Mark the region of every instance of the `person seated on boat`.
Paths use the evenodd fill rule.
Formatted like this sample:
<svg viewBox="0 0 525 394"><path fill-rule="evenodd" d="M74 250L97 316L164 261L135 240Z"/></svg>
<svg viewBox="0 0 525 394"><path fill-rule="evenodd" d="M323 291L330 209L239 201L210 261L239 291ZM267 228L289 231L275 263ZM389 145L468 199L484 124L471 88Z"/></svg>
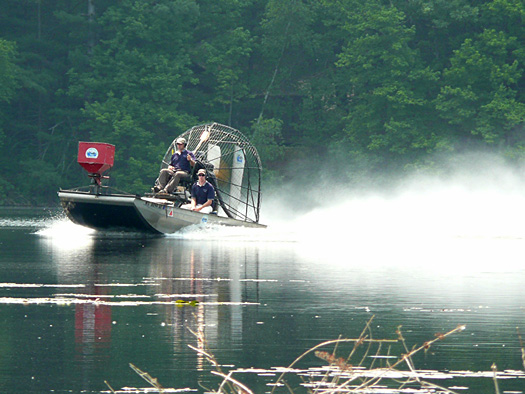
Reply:
<svg viewBox="0 0 525 394"><path fill-rule="evenodd" d="M214 200L215 196L215 190L213 186L206 179L206 169L199 169L197 173L198 179L196 183L192 186L191 195L191 203L182 205L181 208L203 213L211 213L213 210L212 204Z"/></svg>
<svg viewBox="0 0 525 394"><path fill-rule="evenodd" d="M161 170L159 176L157 185L153 187L154 192L166 193L171 194L177 187L181 179L191 180L190 171L191 173L191 168L195 163L195 158L194 154L186 149L187 144L185 138L178 138L176 141L176 145L177 149L171 158L169 166Z"/></svg>

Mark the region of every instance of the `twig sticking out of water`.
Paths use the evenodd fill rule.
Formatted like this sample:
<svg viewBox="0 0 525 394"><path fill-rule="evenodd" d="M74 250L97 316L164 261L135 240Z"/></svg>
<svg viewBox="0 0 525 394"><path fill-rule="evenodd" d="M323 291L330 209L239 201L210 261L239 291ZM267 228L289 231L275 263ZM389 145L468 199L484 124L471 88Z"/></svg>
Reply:
<svg viewBox="0 0 525 394"><path fill-rule="evenodd" d="M372 339L371 318L358 338L352 339L341 338L324 342L309 349L291 363L273 384L272 392L284 389L291 394L307 391L312 394L361 393L398 393L405 392L458 394L450 389L422 380L432 376L416 369L412 357L422 350L426 351L436 342L465 329L463 324L444 334L435 334L435 338L409 350L399 326L396 332L399 339ZM217 390L206 389L207 393L224 394L254 394L250 388L231 376L237 371L222 372L219 364L215 357L207 348L203 330L199 329L196 333L190 330L197 338L198 347L187 345L200 355L205 357L216 370L211 372L223 379ZM313 353L319 358L329 363L329 368L322 367L303 369L292 368L309 353ZM194 391L187 388L178 390L163 388L156 379L130 363L132 369L161 393ZM395 363L389 363L388 359L392 358L390 345L385 355L380 351L383 345L401 342L406 353L400 355ZM498 376L502 376L497 370L497 365L492 364L492 375L496 394L500 394ZM347 358L337 357L336 353L346 343L354 344ZM387 359L386 366L374 367L375 362L383 358ZM333 352L319 350L324 346L334 346ZM371 362L368 355L373 347L377 348ZM518 329L518 333L523 356L525 352L522 339ZM298 378L303 380L302 387L295 387ZM409 371L397 368L402 364L407 364ZM105 381L111 393L118 393ZM292 377L287 382L284 378L285 373ZM352 358L356 358L359 362L352 364ZM523 375L510 374L514 377ZM490 377L490 373L484 376ZM355 381L359 382L356 386Z"/></svg>
<svg viewBox="0 0 525 394"><path fill-rule="evenodd" d="M146 381L160 393L164 393L166 389L167 390L173 391L171 390L173 389L167 389L163 388L159 383L157 378L153 378L149 373L143 371L134 365L135 364L130 363L129 366L141 377ZM106 380L104 382L111 392L115 394L117 393L110 385Z"/></svg>
<svg viewBox="0 0 525 394"><path fill-rule="evenodd" d="M492 370L494 374L493 377L494 384L495 386L495 390L496 394L500 394L498 382L497 377L497 367L495 363L493 363L491 367Z"/></svg>
<svg viewBox="0 0 525 394"><path fill-rule="evenodd" d="M228 374L226 374L221 370L220 365L213 354L207 350L207 346L205 338L204 333L200 327L197 331L194 331L189 328L188 329L197 339L198 343L198 347L195 347L189 344L188 345L191 349L204 356L208 361L216 370L211 373L220 376L224 378L217 392L216 393L224 393L224 386L227 386L231 393L242 394L253 394L248 388L241 383L231 377L231 372Z"/></svg>
<svg viewBox="0 0 525 394"><path fill-rule="evenodd" d="M336 358L335 355L339 343L336 343L333 351L331 355L326 352L321 352L317 351L314 353L317 357L321 358L325 357L325 361L329 361L332 366L337 366L342 371L351 371L354 367L350 362L350 361L360 346L367 342L368 345L361 360L357 365L360 367L368 355L369 352L373 343L371 327L371 323L375 316L374 314L367 322L358 339L354 343L354 345L350 353L345 360L342 358ZM346 379L343 383L339 383L341 379L341 375L337 374L332 378L331 386L344 387L354 380L358 378L356 375ZM321 383L323 383L329 377L330 371L327 371ZM378 352L381 347L381 343L378 344Z"/></svg>
<svg viewBox="0 0 525 394"><path fill-rule="evenodd" d="M464 325L458 325L456 328L444 334L438 333L435 334L436 338L430 341L425 342L424 344L403 355L401 359L392 365L392 368L394 368L401 363L405 361L420 351L423 350L427 351L436 341L442 340L451 335L455 333L463 331L467 327Z"/></svg>
<svg viewBox="0 0 525 394"><path fill-rule="evenodd" d="M273 394L276 389L283 379L286 373L303 358L307 355L313 352L318 356L324 356L326 352L317 352L317 349L330 345L335 345L335 348L331 356L336 363L329 362L332 364L346 365L345 370L350 370L354 367L348 362L354 354L358 347L365 343L369 345L359 365L360 366L365 358L369 351L370 344L375 343L379 344L387 342L394 343L399 342L396 340L376 340L368 338L366 332L368 331L371 337L370 324L374 317L370 318L358 339L340 339L327 341L317 345L303 353L290 364L285 372L282 373L274 384L274 386L271 392ZM338 345L344 343L355 343L352 350L345 361L335 358L335 352ZM337 390L347 386L351 382L357 378L352 376L339 385L340 376L335 376L332 382L332 386L336 385ZM328 370L319 384L322 385L327 379L330 373Z"/></svg>
<svg viewBox="0 0 525 394"><path fill-rule="evenodd" d="M443 391L445 393L455 393L455 392L435 384L424 381L420 379L414 365L412 358L413 355L422 350L426 351L437 341L445 339L448 336L454 333L462 331L467 327L464 325L458 325L456 328L444 334L438 333L435 334L435 339L426 342L419 347L409 351L404 338L401 332L401 326L398 327L396 331L399 339L402 343L407 353L402 355L402 358L397 362L390 366L390 369L394 369L399 364L405 361L410 370L414 376L414 380L410 379L403 383L402 387L415 381L423 387L432 388L436 388Z"/></svg>
<svg viewBox="0 0 525 394"><path fill-rule="evenodd" d="M115 394L116 392L114 390L106 380L104 382L108 388L109 388L111 392Z"/></svg>
<svg viewBox="0 0 525 394"><path fill-rule="evenodd" d="M520 344L522 361L524 369L525 371L525 348L519 329L519 327L516 327L517 332Z"/></svg>
<svg viewBox="0 0 525 394"><path fill-rule="evenodd" d="M164 393L164 388L159 384L157 378L154 378L148 373L141 370L133 364L131 363L128 365L141 377L160 392L160 393Z"/></svg>
<svg viewBox="0 0 525 394"><path fill-rule="evenodd" d="M415 372L413 361L410 355L410 351L407 346L406 342L403 336L402 337L401 328L403 326L398 326L396 332L400 341L401 341L406 352L402 359L403 361L403 358L409 368L412 372ZM415 378L417 382L421 383L421 382L419 378L416 373ZM429 347L428 345L425 346L426 342L423 346L424 346L425 351L427 351ZM406 358L405 355L409 355Z"/></svg>
<svg viewBox="0 0 525 394"><path fill-rule="evenodd" d="M222 393L223 385L224 387L225 382L230 382L234 384L240 389L239 393L242 394L253 394L253 392L247 387L243 384L236 380L231 377L232 372L230 372L227 376L222 373L215 371L211 371L211 373L220 376L224 378L224 379L219 388L217 392L218 393Z"/></svg>
<svg viewBox="0 0 525 394"><path fill-rule="evenodd" d="M422 350L427 350L437 341L445 339L448 336L465 329L465 325L461 325L450 331L444 334L436 334L436 338L412 350L408 350L399 327L397 331L398 340L376 340L368 338L371 333L368 327L370 326L371 320L369 320L365 328L358 339L340 339L333 341L328 341L318 345L304 353L299 357L288 367L287 372L301 359L305 357L310 352L314 351L317 356L324 359L330 363L330 370L326 372L321 381L311 382L310 386L315 386L314 392L320 394L325 394L341 392L361 392L367 389L372 389L379 384L382 380L386 379L388 374L394 371L399 372L396 368L402 363L406 363L411 373L401 384L399 390L408 385L417 382L421 387L428 388L438 388L440 392L454 394L454 392L450 390L434 384L426 382L420 379L413 363L412 356ZM356 349L364 343L371 344L375 342L378 346L377 356L382 343L389 342L402 342L406 352L397 362L383 369L377 369L372 377L364 378L363 370L370 372L372 371L372 366L363 369L362 365L370 349L369 347L365 350L365 354L361 359L356 368L349 363L351 357L346 360L336 357L335 350L331 353L318 351L320 347L333 344L338 345L345 342L354 342L354 346L350 354L352 356L355 355ZM277 389L278 385L284 379L285 371L276 381L272 390L272 394ZM336 374L331 384L326 385L327 376L332 373ZM361 384L353 387L349 384L357 379L361 379ZM344 377L344 381L340 382L341 377ZM294 390L289 390L291 394Z"/></svg>

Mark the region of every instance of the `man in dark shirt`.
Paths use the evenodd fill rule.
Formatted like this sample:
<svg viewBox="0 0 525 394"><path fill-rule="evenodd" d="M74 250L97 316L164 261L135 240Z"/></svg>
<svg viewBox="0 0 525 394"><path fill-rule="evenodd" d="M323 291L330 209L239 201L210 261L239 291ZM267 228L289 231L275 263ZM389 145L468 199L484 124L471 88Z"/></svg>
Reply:
<svg viewBox="0 0 525 394"><path fill-rule="evenodd" d="M167 193L172 193L178 185L181 179L189 179L189 175L191 171L191 166L195 165L195 158L194 154L186 149L186 140L183 138L177 138L176 143L177 150L171 157L170 165L166 168L161 170L158 181L158 185L154 187L154 192Z"/></svg>
<svg viewBox="0 0 525 394"><path fill-rule="evenodd" d="M211 213L213 209L212 204L215 197L215 190L213 186L206 179L206 169L200 169L197 173L198 177L198 181L192 186L191 197L192 195L191 204L187 204L182 206L181 208L190 209L197 212L206 213Z"/></svg>

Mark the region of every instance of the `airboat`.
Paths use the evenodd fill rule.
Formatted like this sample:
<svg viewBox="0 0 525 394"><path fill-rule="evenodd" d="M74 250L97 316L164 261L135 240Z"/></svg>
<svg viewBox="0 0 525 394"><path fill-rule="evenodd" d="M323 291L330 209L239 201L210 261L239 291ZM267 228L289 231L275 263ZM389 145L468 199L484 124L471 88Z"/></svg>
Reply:
<svg viewBox="0 0 525 394"><path fill-rule="evenodd" d="M185 227L196 225L211 225L238 226L262 228L267 226L259 223L261 198L261 162L256 149L241 132L231 127L216 123L210 123L192 127L174 139L168 148L160 165L160 169L166 168L176 148L176 139L186 138L188 150L193 152L196 158L189 179L180 182L176 190L169 194L158 194L147 192L143 194L129 194L105 185L108 176L103 174L114 166L115 146L107 143L79 142L77 161L87 172L92 181L88 186L58 191L58 197L67 216L74 223L97 230L142 232L167 234L176 232ZM196 180L196 174L199 169L205 169L207 179L215 188L215 198L212 213L203 213L181 208L185 204L191 203L191 186Z"/></svg>

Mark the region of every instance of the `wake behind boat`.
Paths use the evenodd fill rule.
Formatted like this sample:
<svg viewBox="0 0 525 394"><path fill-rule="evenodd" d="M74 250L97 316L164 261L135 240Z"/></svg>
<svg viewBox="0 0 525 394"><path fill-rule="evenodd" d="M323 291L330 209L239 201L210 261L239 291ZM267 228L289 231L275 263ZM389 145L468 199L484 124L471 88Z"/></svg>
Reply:
<svg viewBox="0 0 525 394"><path fill-rule="evenodd" d="M259 221L261 194L261 163L256 149L241 132L228 126L215 123L210 123L193 127L174 139L166 152L161 164L160 169L167 168L171 157L175 151L177 139L184 138L187 142L187 149L194 153L196 159L189 178L180 182L178 187L170 194L147 193L138 195L117 191L102 184L107 177L102 174L113 166L115 146L104 143L80 142L77 161L87 172L92 181L91 186L59 191L58 195L67 216L75 223L98 230L133 231L155 233L173 233L185 227L198 224L209 224L265 228ZM212 205L213 211L207 214L186 209L180 207L191 202L191 185L196 182L197 171L205 169L207 181L212 184L215 190L215 198Z"/></svg>

